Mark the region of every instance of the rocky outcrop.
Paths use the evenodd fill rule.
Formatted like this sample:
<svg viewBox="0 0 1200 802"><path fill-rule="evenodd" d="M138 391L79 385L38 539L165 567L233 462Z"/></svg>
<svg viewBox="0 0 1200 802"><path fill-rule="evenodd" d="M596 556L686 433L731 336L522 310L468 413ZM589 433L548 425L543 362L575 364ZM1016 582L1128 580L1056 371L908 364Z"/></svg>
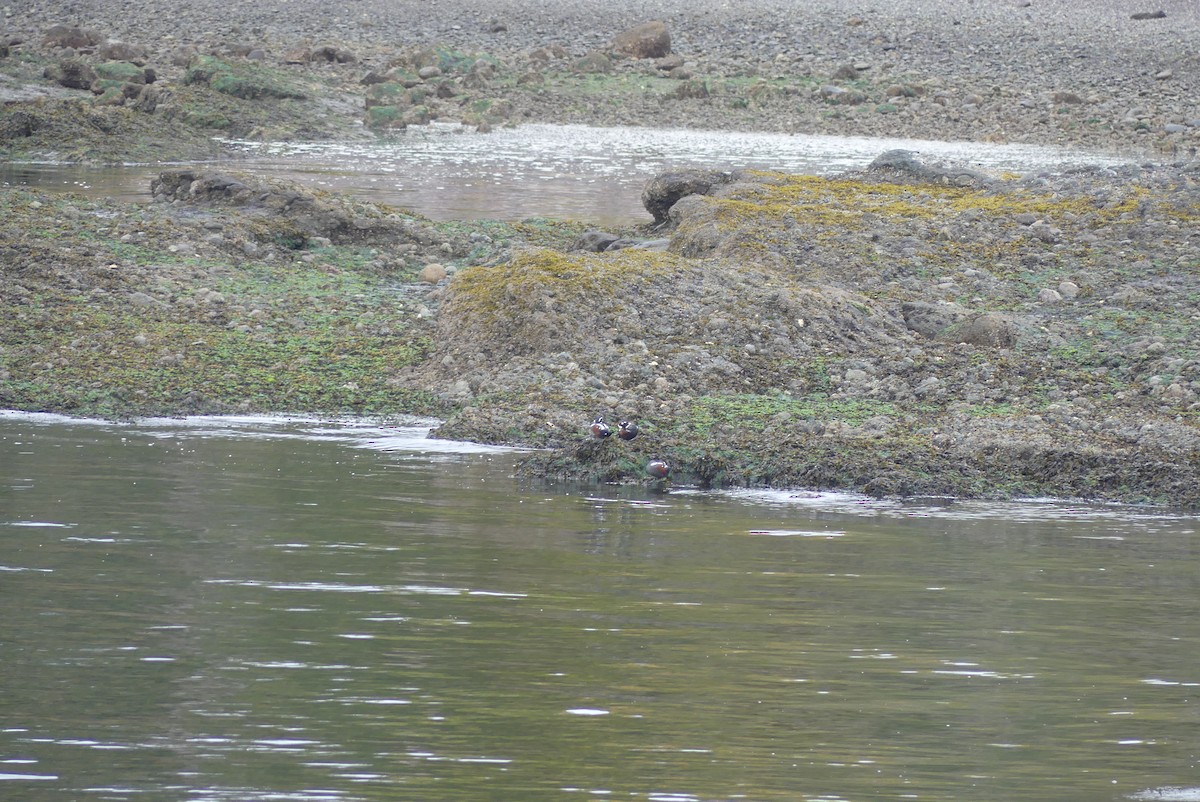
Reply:
<svg viewBox="0 0 1200 802"><path fill-rule="evenodd" d="M686 169L660 173L648 182L642 193L642 204L658 224L667 221L671 207L684 197L695 195L706 195L716 187L726 184L733 180L734 174L727 171L696 169Z"/></svg>
<svg viewBox="0 0 1200 802"><path fill-rule="evenodd" d="M905 178L916 181L949 184L960 186L983 186L992 182L991 178L985 174L968 168L931 165L919 160L914 152L902 149L886 151L870 163L868 170L899 179Z"/></svg>
<svg viewBox="0 0 1200 802"><path fill-rule="evenodd" d="M352 241L399 230L403 222L379 207L357 203L345 197L315 193L288 181L213 170L174 169L162 172L150 185L154 201L189 205L201 209L208 207L237 207L247 215L258 217L279 241L291 247L301 247L312 238L323 237L336 242Z"/></svg>

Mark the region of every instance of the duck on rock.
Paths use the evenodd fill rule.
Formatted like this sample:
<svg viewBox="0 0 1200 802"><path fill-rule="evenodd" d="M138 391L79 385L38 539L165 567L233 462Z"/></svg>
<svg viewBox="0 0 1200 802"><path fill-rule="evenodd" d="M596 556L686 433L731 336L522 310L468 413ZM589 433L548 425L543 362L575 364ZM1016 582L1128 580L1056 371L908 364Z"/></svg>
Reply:
<svg viewBox="0 0 1200 802"><path fill-rule="evenodd" d="M612 432L610 428L605 421L603 416L597 416L591 424L590 431L593 438L601 440L610 436Z"/></svg>
<svg viewBox="0 0 1200 802"><path fill-rule="evenodd" d="M671 470L670 465L665 460L655 459L647 463L646 468L646 472L652 477L659 479L665 479L669 477Z"/></svg>
<svg viewBox="0 0 1200 802"><path fill-rule="evenodd" d="M638 435L639 431L637 424L626 420L620 420L618 423L618 435L620 439L628 441L633 439Z"/></svg>

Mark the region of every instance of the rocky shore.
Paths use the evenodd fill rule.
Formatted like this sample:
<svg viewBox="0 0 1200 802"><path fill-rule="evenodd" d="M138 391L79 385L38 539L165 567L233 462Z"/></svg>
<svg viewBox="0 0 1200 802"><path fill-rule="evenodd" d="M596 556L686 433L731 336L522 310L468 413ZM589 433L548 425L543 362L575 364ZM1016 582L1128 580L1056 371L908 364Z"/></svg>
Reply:
<svg viewBox="0 0 1200 802"><path fill-rule="evenodd" d="M214 136L295 139L375 136L441 118L486 128L529 121L669 125L1078 144L1138 154L1127 167L1002 176L924 162L905 152L883 153L867 171L824 178L745 171L664 174L646 188L647 225L600 232L584 221L438 223L409 212L213 167L163 167L150 204L126 205L7 187L0 194L0 406L106 416L267 411L444 416L440 436L545 447L523 465L530 474L596 481L644 481L647 461L668 459L678 482L850 488L878 495L1062 496L1200 507L1200 166L1195 162L1198 10L1186 1L1102 10L1071 2L812 4L801 17L790 4L749 9L661 5L661 24L647 26L632 6L493 3L486 10L361 0L330 12L315 4L83 3L69 20L57 5L35 1L6 10L0 89L0 149L11 158L202 160L220 153ZM597 415L639 422L635 440L591 439L586 426Z"/></svg>

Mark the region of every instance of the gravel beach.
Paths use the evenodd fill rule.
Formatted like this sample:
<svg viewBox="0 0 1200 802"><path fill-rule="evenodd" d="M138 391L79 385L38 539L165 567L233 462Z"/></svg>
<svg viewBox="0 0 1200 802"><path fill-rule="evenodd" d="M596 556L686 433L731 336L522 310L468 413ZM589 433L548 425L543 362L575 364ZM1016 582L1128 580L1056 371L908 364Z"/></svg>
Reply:
<svg viewBox="0 0 1200 802"><path fill-rule="evenodd" d="M850 78L868 84L869 106L886 105L882 114L830 114L827 106L814 110L764 102L746 114L732 114L717 103L673 104L630 102L625 109L571 108L553 96L522 111L540 121L750 128L799 132L1090 145L1171 158L1191 156L1200 142L1200 6L1190 0L1092 3L1081 0L890 0L880 3L831 1L695 3L666 0L649 9L642 3L498 2L356 0L338 5L280 0L233 4L215 0L182 3L171 0L85 0L69 3L28 0L5 7L4 34L33 43L53 24L91 27L102 36L143 46L160 69L179 48L191 46L202 52L261 49L270 64L303 46L341 47L356 58L346 77L355 80L368 69L383 68L400 49L435 44L491 55L515 69L547 51L569 64L608 47L617 33L651 19L664 21L683 74L711 81L729 77L809 78L816 87ZM897 96L879 105L871 89L891 86L918 86L920 97ZM646 66L625 60L614 69L644 73Z"/></svg>

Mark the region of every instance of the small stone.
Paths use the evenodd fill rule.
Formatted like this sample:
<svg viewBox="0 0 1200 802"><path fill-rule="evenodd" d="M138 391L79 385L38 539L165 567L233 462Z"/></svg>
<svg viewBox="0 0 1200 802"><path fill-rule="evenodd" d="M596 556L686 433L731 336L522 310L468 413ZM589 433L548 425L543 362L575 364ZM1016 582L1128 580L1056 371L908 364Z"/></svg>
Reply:
<svg viewBox="0 0 1200 802"><path fill-rule="evenodd" d="M1078 296L1080 289L1078 285L1070 281L1062 281L1058 287L1058 291L1062 296L1063 298L1072 299Z"/></svg>
<svg viewBox="0 0 1200 802"><path fill-rule="evenodd" d="M1038 302L1044 304L1055 304L1059 303L1063 300L1063 296L1056 290L1049 288L1044 288L1038 292Z"/></svg>

